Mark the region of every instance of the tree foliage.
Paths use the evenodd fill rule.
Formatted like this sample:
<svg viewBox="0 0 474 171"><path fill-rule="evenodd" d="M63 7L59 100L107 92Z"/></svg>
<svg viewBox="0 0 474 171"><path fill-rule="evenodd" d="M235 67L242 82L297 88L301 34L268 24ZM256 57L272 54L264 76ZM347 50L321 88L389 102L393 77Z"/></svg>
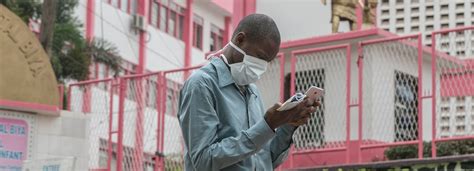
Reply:
<svg viewBox="0 0 474 171"><path fill-rule="evenodd" d="M50 58L53 69L59 82L63 82L66 80L77 80L79 81L88 79L89 71L89 66L92 61L106 64L117 73L119 72L121 63L117 48L111 43L102 39L95 40L88 43L84 38L80 29L83 25L77 19L74 15L74 11L78 4L78 0L58 0L56 19L54 30L53 41L52 55ZM4 5L19 16L24 22L28 23L30 18L33 19L37 19L41 18L41 4L36 0L0 0L0 3Z"/></svg>

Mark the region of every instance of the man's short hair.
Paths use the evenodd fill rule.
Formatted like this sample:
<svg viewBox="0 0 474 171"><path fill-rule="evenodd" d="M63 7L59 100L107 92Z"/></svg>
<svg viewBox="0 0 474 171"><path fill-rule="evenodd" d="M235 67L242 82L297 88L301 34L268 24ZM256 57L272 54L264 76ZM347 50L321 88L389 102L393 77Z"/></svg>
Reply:
<svg viewBox="0 0 474 171"><path fill-rule="evenodd" d="M271 39L273 41L279 45L281 41L280 37L280 33L276 24L272 18L266 15L262 14L252 14L243 18L239 23L232 36L232 38L235 38L239 32L244 32L249 40L255 42L259 42L267 38Z"/></svg>

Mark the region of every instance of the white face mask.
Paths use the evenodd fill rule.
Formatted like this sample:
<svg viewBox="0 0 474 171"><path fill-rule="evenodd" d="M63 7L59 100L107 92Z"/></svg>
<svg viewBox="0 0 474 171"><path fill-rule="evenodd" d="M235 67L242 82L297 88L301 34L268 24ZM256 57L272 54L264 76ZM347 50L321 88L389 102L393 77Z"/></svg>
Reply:
<svg viewBox="0 0 474 171"><path fill-rule="evenodd" d="M229 42L229 46L230 45L236 50L244 55L243 61L238 63L229 64L231 72L231 74L236 84L241 85L247 85L251 83L255 83L261 76L266 70L266 69L268 62L266 61L250 55L248 55L241 49L231 42Z"/></svg>

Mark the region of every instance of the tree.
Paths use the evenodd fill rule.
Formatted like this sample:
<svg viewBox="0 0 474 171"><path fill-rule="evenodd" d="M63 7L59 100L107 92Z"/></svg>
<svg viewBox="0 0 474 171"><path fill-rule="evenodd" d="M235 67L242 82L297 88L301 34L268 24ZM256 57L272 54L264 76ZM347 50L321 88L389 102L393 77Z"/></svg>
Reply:
<svg viewBox="0 0 474 171"><path fill-rule="evenodd" d="M56 17L57 4L57 0L47 0L43 1L42 9L43 13L41 19L41 30L39 38L42 45L48 55L51 56L52 54L51 49L52 51L52 43L54 32L53 28L54 28Z"/></svg>
<svg viewBox="0 0 474 171"><path fill-rule="evenodd" d="M110 42L101 39L95 40L88 44L85 40L80 29L82 25L73 15L75 7L79 4L77 0L58 0L56 9L54 29L52 40L50 59L58 82L63 83L67 80L77 80L79 81L88 79L89 71L89 67L92 61L106 64L117 73L118 73L120 69L121 61L119 57L117 48ZM0 0L0 4L4 5L22 18L24 22L28 23L30 19L38 19L42 17L42 13L41 4L36 0Z"/></svg>

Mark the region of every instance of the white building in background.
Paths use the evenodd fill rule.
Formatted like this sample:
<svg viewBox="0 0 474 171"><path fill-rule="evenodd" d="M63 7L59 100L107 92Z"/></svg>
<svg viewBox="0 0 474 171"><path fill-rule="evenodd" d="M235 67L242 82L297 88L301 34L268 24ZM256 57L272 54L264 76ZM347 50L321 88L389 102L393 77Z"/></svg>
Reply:
<svg viewBox="0 0 474 171"><path fill-rule="evenodd" d="M379 3L377 19L377 25L381 28L399 35L422 33L424 37L423 41L425 45L431 45L431 32L444 29L474 25L474 0L379 0Z"/></svg>
<svg viewBox="0 0 474 171"><path fill-rule="evenodd" d="M266 107L279 100L276 92L284 92L289 90L290 53L293 47L288 45L288 41L315 40L314 36L331 35L330 12L330 3L326 7L318 0L235 0L195 0L192 4L192 39L186 40L184 31L187 6L186 0L150 0L145 19L145 47L140 47L138 31L133 27L137 4L135 0L80 0L77 12L78 18L86 24L86 35L106 39L116 45L124 62L122 74L134 74L140 59L140 48L145 48L145 72L161 71L186 67L186 59L189 67L205 63L205 53L221 48L229 38L232 28L243 15L254 12L267 14L274 18L281 31L283 45L282 49L284 64L282 68L278 62L273 62L265 76L259 83L264 101ZM412 47L402 55L398 54L395 47L389 53L379 46L366 55L366 64L364 95L365 100L364 123L364 140L376 143L407 141L418 139L417 109L420 104L416 103L418 79L416 61L414 57L416 48ZM296 70L298 75L296 88L301 89L310 85L318 85L328 90L324 108L316 117L312 118L312 124L304 126L297 138L297 148L320 147L326 144L343 144L346 137L344 124L338 125L341 121L353 123L357 122L354 112L344 121L346 114L345 108L341 107L345 101L345 91L351 89L351 97L357 97L357 45L358 41L395 36L382 30L370 30L361 35L348 33L344 35L332 35L321 38L334 40L312 44L315 47L326 47L330 45L351 44L352 86L347 88L344 82L345 74L344 52L333 54L313 54L319 59L310 65L301 64ZM407 1L379 1L378 25L384 29L400 34L423 32L426 45L430 31L459 26L463 21L465 25L472 25L472 3L461 3L457 1L429 2L421 1L412 5ZM174 131L165 131L164 155L176 158L176 164L183 162L179 156L183 153L183 143L179 135L179 126L175 115L179 88L183 84L169 78L170 88L166 89L166 112L164 129ZM464 110L464 118L447 111L458 112L452 107L448 109L441 108L446 114L439 121L438 129L444 136L465 135L470 133L472 116L467 116L469 110ZM104 85L93 88L89 102L93 101L89 110L96 114L92 117L90 127L94 130L108 130L107 112L109 92L103 90ZM144 110L146 140L143 145L147 167L152 167L152 159L156 151L157 107L147 103ZM99 168L105 165L107 132L91 132L91 154L102 154L91 157L89 164L90 168ZM137 118L133 115L125 115L124 143L125 159L130 156L135 139L134 123ZM430 140L431 106L423 105L423 140ZM105 65L95 64L91 68L91 79L101 79L111 77L112 73ZM425 76L422 81L425 88L430 88L429 51L424 51L423 72ZM128 96L125 101L126 111L132 114L137 110L136 102ZM473 100L468 97L462 102L439 99L444 103L463 105L468 109ZM357 124L351 124L350 140L357 140ZM118 98L115 93L112 98L114 118L116 117ZM280 91L280 74L283 69L286 90ZM75 89L72 98L85 98L81 89ZM82 111L85 104L77 103L72 106L72 111ZM148 97L152 103L156 100L156 92L150 89ZM340 31L348 31L348 23L341 22ZM465 18L461 21L457 17L460 10ZM190 46L190 56L186 57L186 48ZM245 8L236 11L236 4ZM117 142L117 137L112 136L112 142ZM341 58L336 61L332 61L334 56ZM376 115L382 112L388 116ZM464 123L464 129L457 124ZM111 129L116 130L115 122ZM399 26L404 31L399 33ZM397 23L401 18L403 23ZM457 134L458 130L465 131Z"/></svg>
<svg viewBox="0 0 474 171"><path fill-rule="evenodd" d="M186 0L162 0L154 1L146 0L147 6L144 26L146 31L145 58L145 72L161 71L185 67L185 49L186 44L184 35L186 3ZM85 33L90 34L94 38L102 38L113 43L118 49L123 61L124 74L133 74L139 62L139 33L134 27L134 16L137 15L138 0L95 0L92 4L88 4L88 0L80 0L76 10L77 17L85 26ZM191 48L191 66L199 65L205 62L205 53L219 49L224 45L224 32L226 28L226 17L229 18L232 12L225 5L230 3L224 1L221 3L214 0L195 0L192 4L193 16L193 23L191 27L193 34L192 40L190 40ZM112 72L103 65L93 66L91 68L91 79L101 79L112 76ZM89 14L93 18L88 18ZM91 25L90 29L87 25Z"/></svg>
<svg viewBox="0 0 474 171"><path fill-rule="evenodd" d="M432 42L431 34L433 31L459 27L474 25L474 0L379 0L379 4L377 20L379 27L386 30L400 35L404 35L422 33L424 45L431 46ZM470 119L474 117L474 99L470 96L453 95L443 97L442 99L438 99L438 105L442 106L440 110L441 115L438 121L438 129L443 137L455 135L462 135L471 134L474 129L474 121ZM435 38L438 49L451 55L463 59L469 59L474 58L474 32L471 28L471 30L459 32L453 32L449 35L440 35ZM464 81L468 82L473 78L465 77L460 77L457 79L465 79L462 81L458 81L458 84ZM454 87L448 87L452 89L443 91L456 91Z"/></svg>

